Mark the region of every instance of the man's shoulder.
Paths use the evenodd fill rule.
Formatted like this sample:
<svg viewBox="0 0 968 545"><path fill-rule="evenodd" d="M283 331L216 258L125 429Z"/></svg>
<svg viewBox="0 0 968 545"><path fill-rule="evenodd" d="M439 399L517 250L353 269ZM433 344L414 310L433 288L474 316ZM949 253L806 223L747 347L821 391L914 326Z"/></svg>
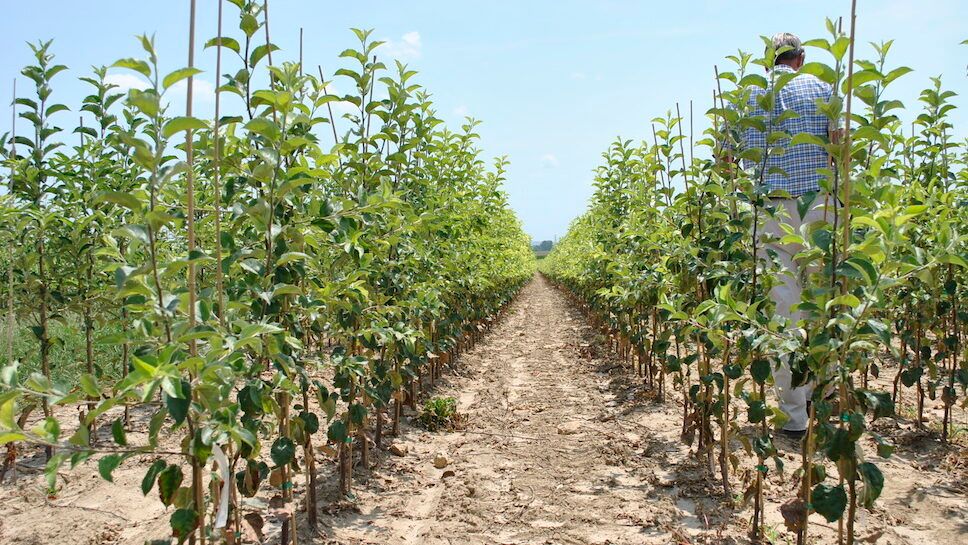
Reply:
<svg viewBox="0 0 968 545"><path fill-rule="evenodd" d="M825 82L812 74L802 73L798 73L796 77L790 82L796 87L806 91L813 91L822 94L829 95L832 91L832 87L829 83Z"/></svg>

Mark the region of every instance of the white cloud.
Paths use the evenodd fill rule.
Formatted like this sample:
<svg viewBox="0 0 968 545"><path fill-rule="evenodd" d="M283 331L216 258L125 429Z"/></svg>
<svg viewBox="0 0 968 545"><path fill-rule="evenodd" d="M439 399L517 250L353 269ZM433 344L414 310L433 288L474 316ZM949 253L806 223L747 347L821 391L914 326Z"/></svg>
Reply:
<svg viewBox="0 0 968 545"><path fill-rule="evenodd" d="M419 32L413 31L404 34L399 40L387 39L384 44L380 48L378 52L397 60L404 61L412 60L420 58L422 46L421 37Z"/></svg>
<svg viewBox="0 0 968 545"><path fill-rule="evenodd" d="M467 105L460 105L453 109L454 115L462 118L467 116L469 112Z"/></svg>
<svg viewBox="0 0 968 545"><path fill-rule="evenodd" d="M587 77L585 73L581 72L574 72L569 76L574 80L585 80Z"/></svg>
<svg viewBox="0 0 968 545"><path fill-rule="evenodd" d="M150 84L142 78L130 73L110 73L105 76L105 82L117 86L117 91L126 92L131 89L145 90Z"/></svg>
<svg viewBox="0 0 968 545"><path fill-rule="evenodd" d="M206 80L195 77L193 83L193 96L195 105L202 104L214 104L215 100L215 89L214 84ZM165 95L169 103L174 104L184 104L186 99L187 87L187 78L176 83L166 91Z"/></svg>
<svg viewBox="0 0 968 545"><path fill-rule="evenodd" d="M540 163L543 168L557 168L559 165L559 161L555 154L548 153L540 156Z"/></svg>

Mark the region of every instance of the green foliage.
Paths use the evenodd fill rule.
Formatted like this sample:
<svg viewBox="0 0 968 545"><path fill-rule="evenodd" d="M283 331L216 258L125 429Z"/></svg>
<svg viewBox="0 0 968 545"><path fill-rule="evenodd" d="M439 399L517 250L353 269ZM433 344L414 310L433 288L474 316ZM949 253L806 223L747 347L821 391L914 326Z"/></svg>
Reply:
<svg viewBox="0 0 968 545"><path fill-rule="evenodd" d="M823 516L829 522L833 522L841 518L847 505L848 497L842 485L832 486L824 484L819 484L813 489L811 507L818 513Z"/></svg>
<svg viewBox="0 0 968 545"><path fill-rule="evenodd" d="M801 499L830 521L840 519L848 505L871 506L885 485L875 460L864 460L858 442L867 434L876 441L879 456L889 457L894 447L868 429L869 420L893 416L901 388L915 387L921 427L924 399L939 396L946 405L941 437L949 436L951 407L965 400L967 314L964 310L968 246L968 144L956 138L948 117L954 95L936 77L920 96L923 109L912 127L903 126L897 113L905 104L888 96L889 85L912 71L906 67L891 68L886 59L892 42L873 44L873 60L856 59L851 85L846 80L849 39L828 21L829 37L804 42L829 56L829 64L814 61L800 69L835 88L833 99L817 106L833 128L845 126L847 93L853 102L849 140L781 133L776 117L755 115L754 104L771 111L777 93L793 75L761 74L758 67L771 68L775 51L758 58L742 52L729 58L735 69L720 73L715 107L706 112L713 126L688 151L679 114L654 118L652 143L617 140L604 155L589 207L538 267L543 274L573 294L600 328L630 353L639 373L662 397L667 378L684 393L683 438L692 443L698 435L700 455L719 449L721 478L727 495L738 460L729 454L734 438L756 457L754 470L765 474L769 457L780 467L769 424L780 428L788 419L766 394L778 364L788 361L796 384L815 383L810 434L801 444L805 450ZM784 146L744 150L742 133L751 128L769 133L769 142L806 143L823 147L834 161L822 172L821 191L799 196L792 215L824 210L822 219L794 228L761 183L762 169L737 167L737 158L759 166ZM805 286L794 321L778 315L770 293L787 271L765 244L791 244ZM900 362L893 392L880 392L872 386L887 354ZM811 481L823 456L835 463L843 485L832 486ZM777 222L784 232L777 238L763 235L767 221ZM763 528L761 504L755 504L753 537ZM758 503L763 481L758 478L747 494ZM735 400L743 400L745 410L725 410Z"/></svg>
<svg viewBox="0 0 968 545"><path fill-rule="evenodd" d="M420 423L426 428L431 431L436 431L442 429L451 429L460 424L461 416L457 411L457 403L455 398L435 396L425 401L419 416Z"/></svg>
<svg viewBox="0 0 968 545"><path fill-rule="evenodd" d="M453 130L444 126L410 67L379 62L380 48L367 31L354 31L359 43L343 52L334 78L346 94L332 95L333 81L305 73L298 63L281 60L278 46L261 42L265 3L233 0L239 20L236 36L207 40L235 64L219 82L218 93L237 95L243 107L213 120L169 116L167 104L174 85L200 73L192 67L161 74L153 37L139 36L142 54L115 62L110 69L134 71L148 86L122 94L106 80L107 67L81 79L89 85L72 143L60 132L66 108L50 101L52 79L65 68L54 64L49 42L33 46L36 62L23 71L35 84L35 96L18 99L18 113L33 126L34 139L19 138L2 152L11 191L0 200L0 232L14 253L0 263L13 277L13 290L1 289L15 311L13 356L0 375L0 443L26 441L57 448L47 468L52 480L63 463L77 464L106 448L112 452L98 458L99 472L107 480L129 455L156 452L163 437L175 437L182 459L157 460L140 483L146 495L157 485L162 504L176 506L171 518L172 535L181 542L202 529L208 489L198 490L196 478L221 450L239 461L232 485L249 498L270 482L291 502L292 477L315 440L347 452L394 402L399 403L419 375L477 335L534 273L530 243L501 188L507 163L503 157L490 166L481 158L475 120ZM111 447L93 444L95 420L119 405L153 410L146 439L127 436L124 418L111 423ZM60 437L58 421L50 415L36 428L21 430L15 415L35 404L51 407L81 407L84 426L69 438Z"/></svg>

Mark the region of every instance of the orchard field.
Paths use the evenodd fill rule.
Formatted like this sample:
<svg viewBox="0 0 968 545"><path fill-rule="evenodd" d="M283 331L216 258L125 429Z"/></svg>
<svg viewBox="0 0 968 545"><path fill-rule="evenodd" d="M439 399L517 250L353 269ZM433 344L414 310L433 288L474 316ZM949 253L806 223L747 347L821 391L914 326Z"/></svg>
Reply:
<svg viewBox="0 0 968 545"><path fill-rule="evenodd" d="M371 30L351 29L330 73L298 52L275 46L267 0L218 0L217 20L196 20L196 0L190 0L188 36L138 36L139 57L104 59L83 76L85 97L61 96L58 83L81 72L58 63L59 42L36 41L14 88L11 131L3 135L0 228L3 318L0 381L0 543L557 544L717 543L946 545L968 541L968 143L950 119L960 99L939 76L916 97L894 97L891 84L913 71L891 61L892 41L867 44L855 36L854 15L817 23L818 37L804 41L812 60L799 69L833 86L833 98L819 108L840 138L780 133L766 111L793 76L771 69L778 52L767 37L763 54L738 52L714 68L709 104L658 105L644 141L617 139L603 154L590 203L547 257L538 261L504 188L508 160L484 158L475 119L448 127L413 67L387 58ZM821 146L831 157L819 190L799 196L794 213L824 212L796 229L753 169L738 168L731 157L764 165L772 151L742 148L743 131L764 131L769 141ZM780 361L788 363L798 384L814 383L805 435L788 437L773 385ZM806 278L797 321L782 317L770 293L787 272L767 243L791 244ZM200 55L215 58L214 116L193 116ZM160 71L159 40L185 40L189 58L182 69ZM128 72L147 84L122 92L108 75ZM785 226L782 238L763 234L767 221Z"/></svg>

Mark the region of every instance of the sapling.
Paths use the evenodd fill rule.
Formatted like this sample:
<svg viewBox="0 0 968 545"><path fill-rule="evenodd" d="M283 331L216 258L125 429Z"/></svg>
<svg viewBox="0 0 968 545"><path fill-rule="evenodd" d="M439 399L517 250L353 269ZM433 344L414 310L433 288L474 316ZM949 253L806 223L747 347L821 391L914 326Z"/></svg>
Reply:
<svg viewBox="0 0 968 545"><path fill-rule="evenodd" d="M52 41L30 44L37 64L24 68L22 74L34 82L37 101L19 97L15 102L27 109L18 116L29 121L34 127L34 140L19 137L15 141L30 148L29 160L13 180L14 195L26 202L33 225L34 234L35 272L29 276L28 288L37 292L38 326L31 328L39 343L40 363L44 378L51 380L50 353L54 341L50 334L50 325L52 297L51 284L54 280L49 269L54 257L48 250L53 230L57 229L58 216L49 212L50 200L58 193L57 174L49 168L49 154L62 145L58 142L48 143L50 138L60 132L60 128L49 126L50 118L53 114L69 109L63 104L49 104L52 78L68 68L63 65L52 64L53 56L49 51ZM43 397L42 407L47 418L52 417L48 398ZM49 446L46 450L48 459L53 454Z"/></svg>

